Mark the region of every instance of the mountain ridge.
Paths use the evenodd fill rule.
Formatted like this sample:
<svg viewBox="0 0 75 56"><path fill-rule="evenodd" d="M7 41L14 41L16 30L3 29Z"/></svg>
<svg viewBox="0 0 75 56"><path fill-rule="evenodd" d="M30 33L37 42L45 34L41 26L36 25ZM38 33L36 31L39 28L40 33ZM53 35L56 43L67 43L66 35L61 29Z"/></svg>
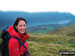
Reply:
<svg viewBox="0 0 75 56"><path fill-rule="evenodd" d="M71 21L74 20L75 20L75 15L70 14L72 13L62 12L40 12L32 13L19 11L0 11L0 21L1 19L0 24L0 28L3 28L7 26L13 25L13 24L17 17L24 17L27 21L28 22L27 27L31 27L41 25L55 24L67 24ZM61 22L62 22L63 23L61 23Z"/></svg>

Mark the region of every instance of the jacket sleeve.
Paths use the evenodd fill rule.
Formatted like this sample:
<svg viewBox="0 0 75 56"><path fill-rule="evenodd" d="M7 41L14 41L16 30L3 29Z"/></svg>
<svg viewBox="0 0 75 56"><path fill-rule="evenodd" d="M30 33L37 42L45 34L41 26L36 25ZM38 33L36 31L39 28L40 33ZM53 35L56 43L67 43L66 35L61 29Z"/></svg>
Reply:
<svg viewBox="0 0 75 56"><path fill-rule="evenodd" d="M25 42L24 44L28 49L29 45L28 47L28 42Z"/></svg>
<svg viewBox="0 0 75 56"><path fill-rule="evenodd" d="M17 40L13 38L12 37L9 41L8 46L9 52L9 56L20 56L19 48L19 44Z"/></svg>

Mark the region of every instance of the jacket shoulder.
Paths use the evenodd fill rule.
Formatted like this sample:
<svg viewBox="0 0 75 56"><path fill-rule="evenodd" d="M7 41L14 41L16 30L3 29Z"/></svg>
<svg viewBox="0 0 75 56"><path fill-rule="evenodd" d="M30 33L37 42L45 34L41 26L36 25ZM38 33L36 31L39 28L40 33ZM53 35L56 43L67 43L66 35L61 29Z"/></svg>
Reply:
<svg viewBox="0 0 75 56"><path fill-rule="evenodd" d="M15 46L19 47L19 43L17 39L13 38L10 38L8 45L12 47Z"/></svg>

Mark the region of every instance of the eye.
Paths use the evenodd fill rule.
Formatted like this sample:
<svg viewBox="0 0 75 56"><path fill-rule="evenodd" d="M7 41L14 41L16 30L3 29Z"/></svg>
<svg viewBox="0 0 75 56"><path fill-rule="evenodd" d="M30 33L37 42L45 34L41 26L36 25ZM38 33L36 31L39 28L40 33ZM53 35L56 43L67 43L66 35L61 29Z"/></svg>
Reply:
<svg viewBox="0 0 75 56"><path fill-rule="evenodd" d="M19 25L19 27L22 27L22 25Z"/></svg>

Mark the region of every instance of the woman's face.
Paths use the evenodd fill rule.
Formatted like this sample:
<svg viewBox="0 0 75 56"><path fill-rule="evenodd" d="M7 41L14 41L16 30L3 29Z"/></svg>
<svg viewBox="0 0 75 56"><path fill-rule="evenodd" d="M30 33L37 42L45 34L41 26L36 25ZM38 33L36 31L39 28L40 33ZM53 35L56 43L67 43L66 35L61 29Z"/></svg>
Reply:
<svg viewBox="0 0 75 56"><path fill-rule="evenodd" d="M18 31L23 34L24 32L25 34L26 29L26 25L25 21L21 20L19 21L17 26L15 26Z"/></svg>

